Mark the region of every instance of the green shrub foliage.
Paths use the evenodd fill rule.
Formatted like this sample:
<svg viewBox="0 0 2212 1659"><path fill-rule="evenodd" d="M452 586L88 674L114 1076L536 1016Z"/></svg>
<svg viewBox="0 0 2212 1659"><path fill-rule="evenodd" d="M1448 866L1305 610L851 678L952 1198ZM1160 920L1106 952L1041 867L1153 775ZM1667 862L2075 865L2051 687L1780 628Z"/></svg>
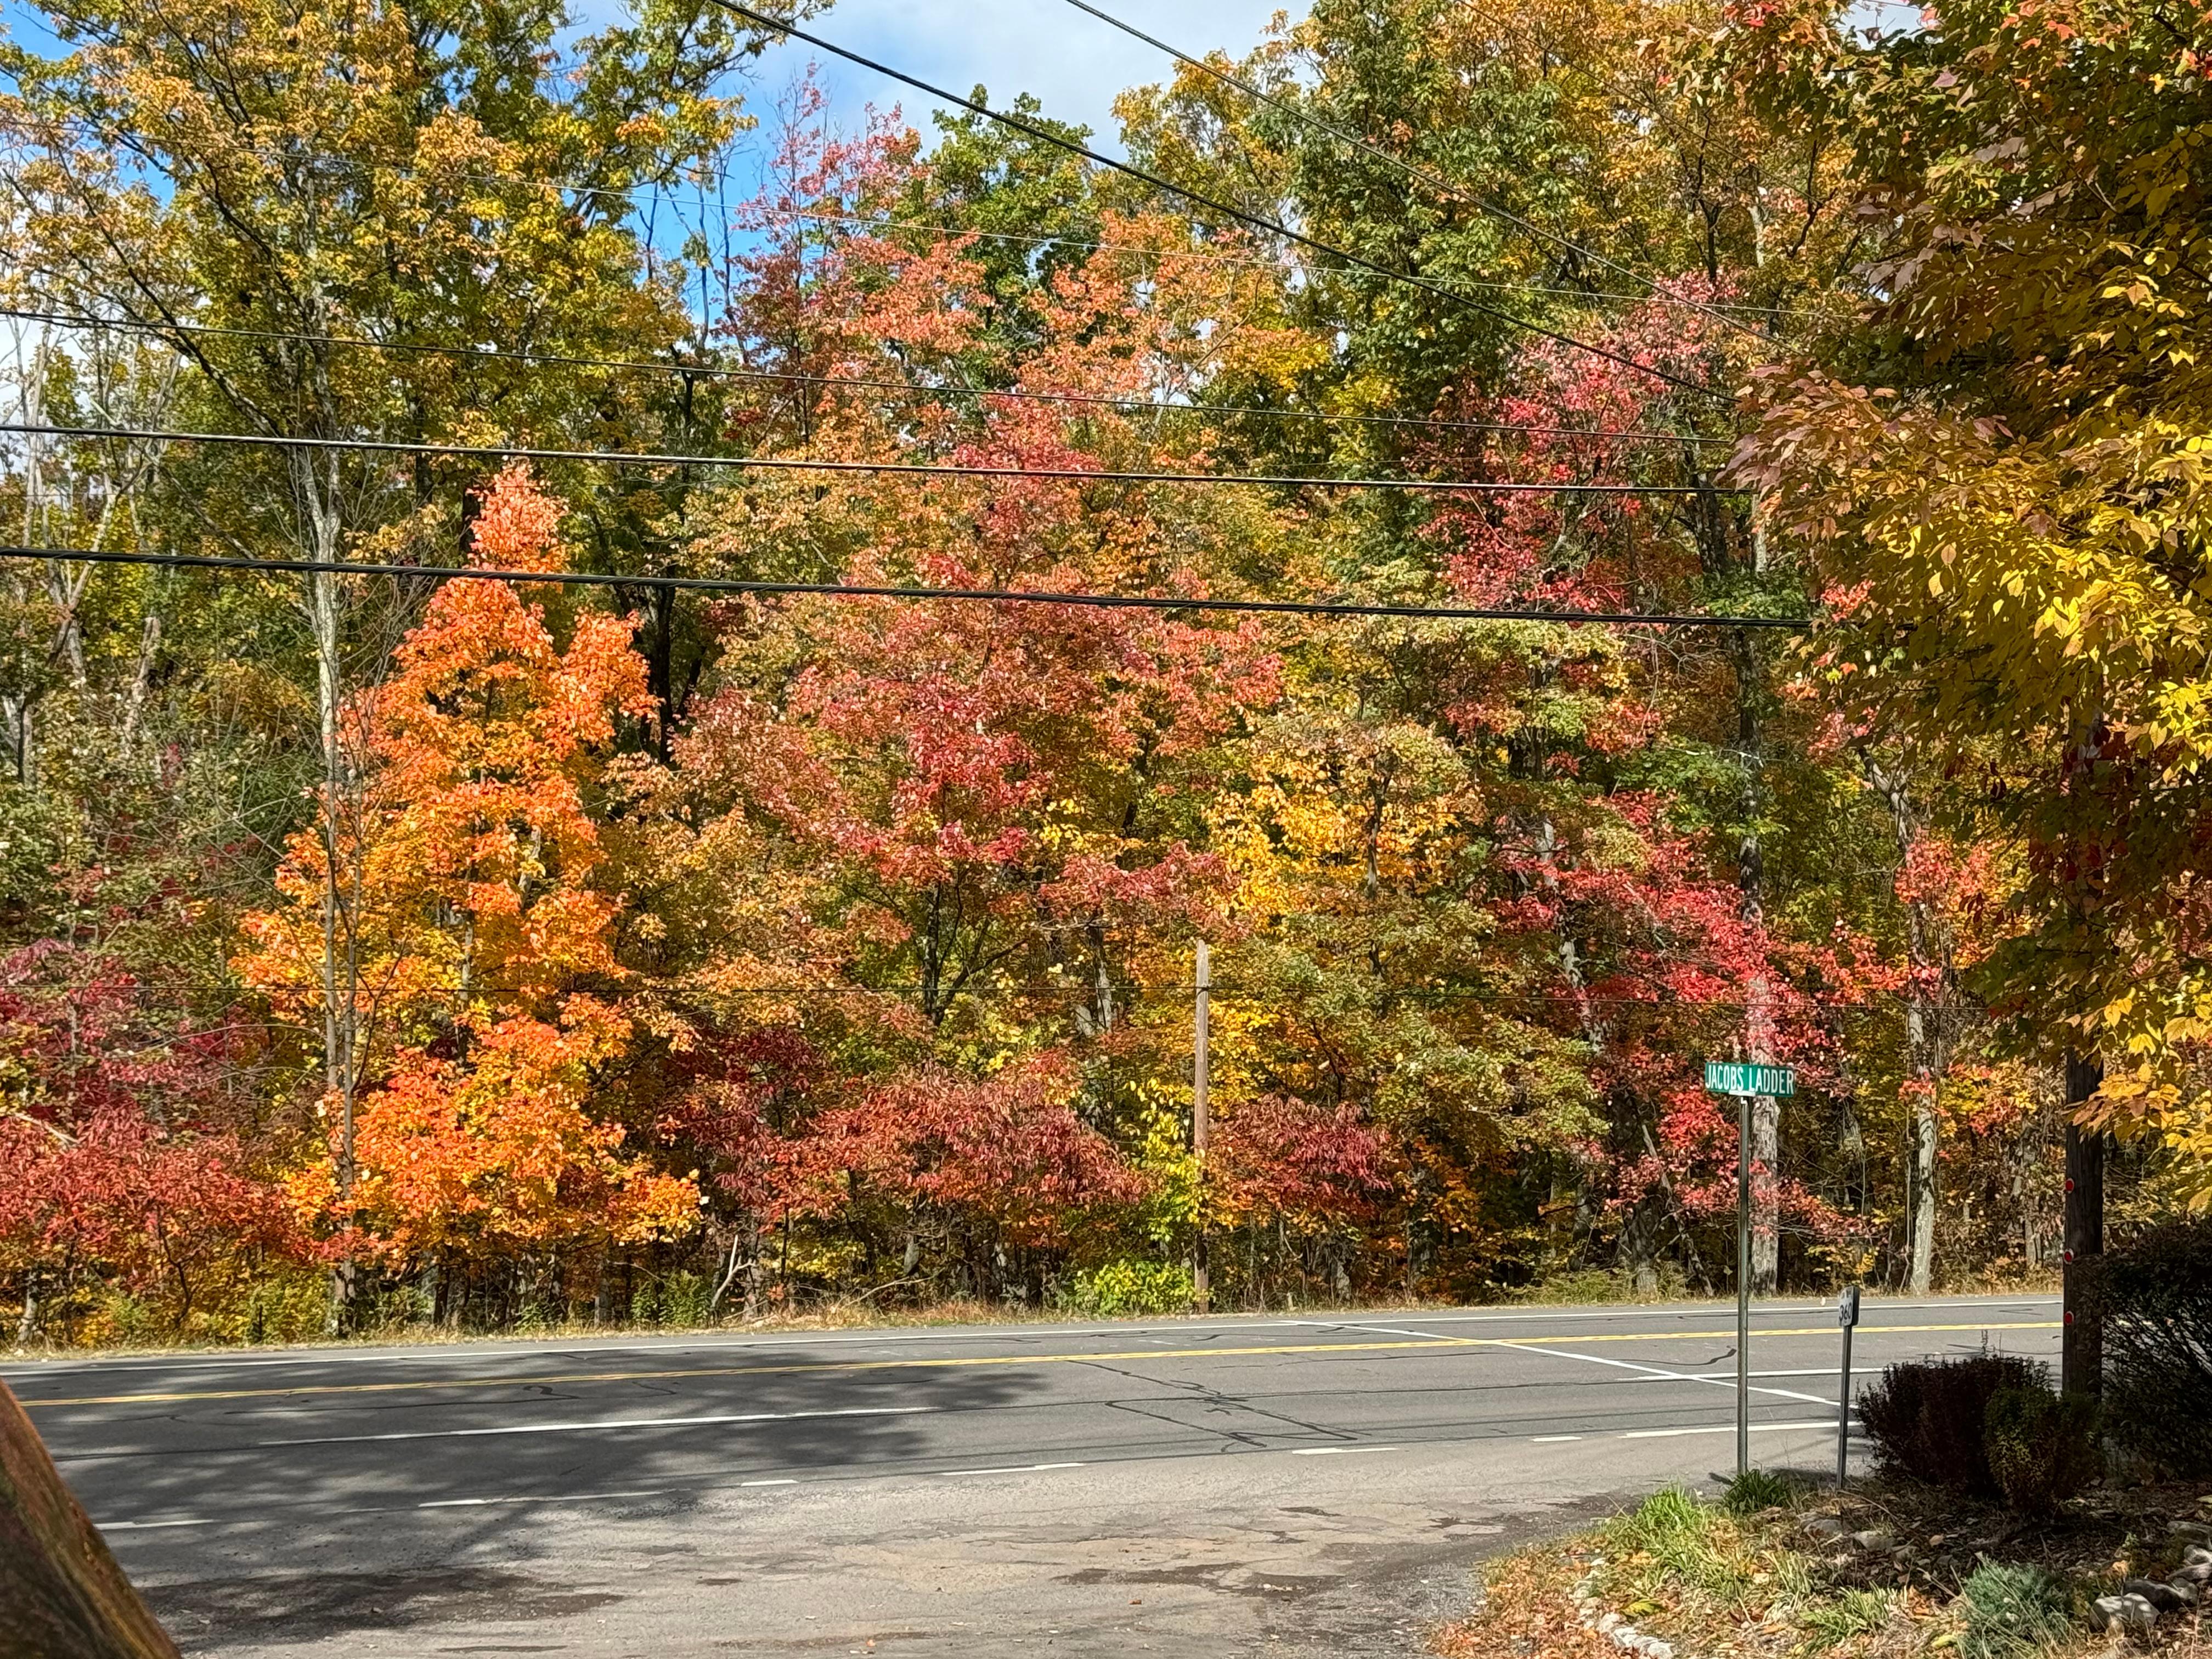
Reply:
<svg viewBox="0 0 2212 1659"><path fill-rule="evenodd" d="M1983 1354L1943 1361L1911 1362L1892 1365L1860 1401L1860 1417L1885 1466L1917 1480L1988 1497L2000 1495L1985 1449L1986 1414L1990 1399L2003 1389L2046 1388L2043 1367L2020 1357Z"/></svg>
<svg viewBox="0 0 2212 1659"><path fill-rule="evenodd" d="M2028 1515L2049 1515L2063 1501L2079 1493L2101 1474L2098 1404L2084 1394L2056 1395L2045 1386L2003 1389L1990 1398L1985 1418L1984 1448L1992 1478L2010 1507Z"/></svg>
<svg viewBox="0 0 2212 1659"><path fill-rule="evenodd" d="M2104 1255L2093 1266L2085 1301L2104 1321L2105 1431L2118 1443L2185 1479L2212 1478L2212 1216L2158 1226Z"/></svg>
<svg viewBox="0 0 2212 1659"><path fill-rule="evenodd" d="M1196 1293L1190 1272L1183 1266L1128 1259L1111 1261L1077 1278L1070 1301L1076 1310L1086 1316L1105 1317L1153 1316L1182 1312L1190 1307Z"/></svg>

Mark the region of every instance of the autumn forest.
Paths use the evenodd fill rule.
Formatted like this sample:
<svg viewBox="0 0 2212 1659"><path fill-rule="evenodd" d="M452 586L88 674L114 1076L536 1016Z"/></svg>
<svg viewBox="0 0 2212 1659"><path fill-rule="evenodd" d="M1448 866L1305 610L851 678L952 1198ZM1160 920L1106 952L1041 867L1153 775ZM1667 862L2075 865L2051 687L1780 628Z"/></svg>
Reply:
<svg viewBox="0 0 2212 1659"><path fill-rule="evenodd" d="M2066 1139L2111 1139L2109 1217L2121 1227L2211 1196L2211 854L2209 14L2131 0L1962 0L1911 19L1796 0L1334 0L1122 94L1115 133L1076 130L1008 87L921 122L763 69L771 21L718 0L657 0L588 32L556 1L42 0L46 35L0 43L0 1309L20 1346L761 1319L862 1308L1143 1313L1397 1299L1724 1293L1735 1285L1737 1106L1704 1088L1707 1059L1788 1065L1796 1092L1750 1103L1754 1289L1970 1287L2054 1271ZM1193 1139L1200 946L1208 1022L1206 1133ZM788 20L836 42L834 7Z"/></svg>

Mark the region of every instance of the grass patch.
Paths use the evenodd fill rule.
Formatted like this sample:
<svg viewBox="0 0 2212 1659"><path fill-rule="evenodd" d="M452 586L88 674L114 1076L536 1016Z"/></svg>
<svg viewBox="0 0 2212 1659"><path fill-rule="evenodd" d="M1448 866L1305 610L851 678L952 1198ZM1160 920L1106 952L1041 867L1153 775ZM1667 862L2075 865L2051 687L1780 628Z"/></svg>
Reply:
<svg viewBox="0 0 2212 1659"><path fill-rule="evenodd" d="M1787 1507L1794 1501L1795 1489L1784 1477L1768 1470L1751 1468L1733 1479L1722 1498L1722 1506L1731 1515L1748 1516L1770 1508Z"/></svg>
<svg viewBox="0 0 2212 1659"><path fill-rule="evenodd" d="M1985 1561L1964 1583L1960 1592L1967 1623L1960 1647L1962 1659L2033 1659L2052 1650L2071 1632L2073 1597L2065 1582L2038 1565Z"/></svg>
<svg viewBox="0 0 2212 1659"><path fill-rule="evenodd" d="M1809 1595L1812 1585L1805 1559L1777 1545L1723 1508L1710 1506L1686 1491L1669 1487L1601 1528L1598 1536L1607 1565L1600 1575L1602 1587L1629 1617L1638 1618L1674 1609L1734 1617L1762 1611L1775 1601Z"/></svg>
<svg viewBox="0 0 2212 1659"><path fill-rule="evenodd" d="M1607 1613L1670 1644L1679 1659L2212 1659L2212 1609L2167 1613L2146 1642L2092 1630L2086 1607L2131 1577L2166 1579L2212 1526L2212 1494L2175 1485L2102 1486L2048 1516L2033 1516L1909 1479L1875 1478L1842 1493L1771 1473L1708 1500L1681 1488L1663 1489L1601 1524L1496 1563L1485 1575L1491 1591L1468 1620L1438 1635L1437 1651L1458 1659L1623 1659L1624 1650L1593 1627Z"/></svg>
<svg viewBox="0 0 2212 1659"><path fill-rule="evenodd" d="M1804 1608L1796 1621L1805 1634L1808 1652L1821 1653L1858 1637L1875 1635L1898 1621L1905 1607L1904 1593L1893 1589L1845 1589L1832 1600L1817 1601Z"/></svg>

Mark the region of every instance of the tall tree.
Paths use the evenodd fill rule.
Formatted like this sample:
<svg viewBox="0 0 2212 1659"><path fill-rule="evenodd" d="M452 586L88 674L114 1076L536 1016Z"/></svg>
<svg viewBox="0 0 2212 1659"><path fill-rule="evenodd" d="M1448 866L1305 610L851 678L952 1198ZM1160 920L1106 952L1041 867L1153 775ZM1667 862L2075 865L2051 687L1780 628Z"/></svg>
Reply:
<svg viewBox="0 0 2212 1659"><path fill-rule="evenodd" d="M695 0L650 4L637 20L560 45L568 19L561 2L405 10L370 0L306 11L283 3L194 4L153 12L107 0L60 0L46 15L68 51L50 59L10 44L0 61L15 88L0 104L0 125L14 153L11 288L39 307L127 323L161 337L194 371L181 405L215 424L285 439L543 440L621 394L620 371L556 373L513 359L454 358L457 342L578 357L618 357L670 345L685 332L675 294L640 279L640 245L626 191L713 155L729 130L732 109L712 88L738 49L726 14ZM221 483L183 492L180 536L240 551L335 560L371 536L386 554L451 542L464 475L419 458L410 469L306 444L207 458ZM341 1182L349 1180L353 1115L362 1076L354 887L336 855L357 833L359 766L340 720L357 649L347 578L310 574L301 599L313 648L322 784L324 1087L340 1123ZM348 1294L343 1266L334 1290L334 1318ZM371 665L390 638L368 641Z"/></svg>
<svg viewBox="0 0 2212 1659"><path fill-rule="evenodd" d="M1885 228L1863 307L1808 359L1765 377L1766 416L1739 473L1776 492L1776 525L1815 560L1836 623L1828 647L1883 723L1959 764L1987 757L1990 798L2030 850L2030 878L2017 902L2033 924L1992 954L1978 977L2029 1051L2052 1061L2069 1053L2086 1118L2162 1139L2198 1171L2187 1184L2212 1196L2199 1083L2212 987L2196 920L2212 744L2204 673L2206 490L2198 451L2209 384L2199 361L2208 313L2189 276L2203 242L2203 183L2186 158L2209 112L2193 46L2156 7L2093 0L2018 11L1992 4L1948 8L1923 30L1870 46L1836 33L1811 9L1760 6L1737 29L1736 49L1790 108L1815 110L1849 134L1856 190Z"/></svg>

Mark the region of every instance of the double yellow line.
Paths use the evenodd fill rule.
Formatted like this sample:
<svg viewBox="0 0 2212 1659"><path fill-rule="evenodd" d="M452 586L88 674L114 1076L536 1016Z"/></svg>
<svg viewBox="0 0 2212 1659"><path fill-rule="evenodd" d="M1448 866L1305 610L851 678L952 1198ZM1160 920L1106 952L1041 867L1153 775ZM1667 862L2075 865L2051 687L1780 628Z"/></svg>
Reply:
<svg viewBox="0 0 2212 1659"><path fill-rule="evenodd" d="M23 1401L32 1409L423 1391L678 1380L694 1378L1034 1365L1394 1352L1448 1347L1542 1348L1600 1342L1734 1340L1736 1332L1730 1330L1644 1332L1489 1338L1449 1335L1384 1341L1169 1349L885 1359L443 1379L424 1379L352 1384L311 1384L269 1389L152 1392ZM2058 1321L1954 1323L1860 1328L1870 1334L2058 1328ZM1826 1326L1753 1330L1754 1338L1821 1335L1838 1328Z"/></svg>

